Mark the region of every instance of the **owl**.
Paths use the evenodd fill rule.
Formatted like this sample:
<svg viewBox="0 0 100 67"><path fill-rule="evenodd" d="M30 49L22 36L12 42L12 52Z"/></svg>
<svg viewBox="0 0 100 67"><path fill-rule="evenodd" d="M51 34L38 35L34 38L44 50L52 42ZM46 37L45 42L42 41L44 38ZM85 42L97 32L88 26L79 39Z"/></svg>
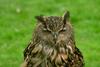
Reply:
<svg viewBox="0 0 100 67"><path fill-rule="evenodd" d="M42 16L44 15L37 16L35 17L37 21L37 24L35 29L31 40L29 44L24 51L24 61L22 65L22 67L82 67L84 66L84 62L82 53L80 51L76 46L75 43L74 34L72 26L70 22L70 15L69 11L66 11L63 16Z"/></svg>

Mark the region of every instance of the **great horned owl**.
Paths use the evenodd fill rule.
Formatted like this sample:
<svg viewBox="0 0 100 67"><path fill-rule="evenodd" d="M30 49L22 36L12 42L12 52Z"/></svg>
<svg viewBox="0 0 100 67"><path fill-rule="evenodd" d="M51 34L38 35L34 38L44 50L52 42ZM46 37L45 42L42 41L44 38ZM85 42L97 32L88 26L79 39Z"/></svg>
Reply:
<svg viewBox="0 0 100 67"><path fill-rule="evenodd" d="M34 17L36 18L38 22L33 34L32 40L31 41L27 47L24 51L24 60L23 67L83 67L84 65L83 57L81 53L78 48L77 48L75 44L74 35L72 27L70 23L70 15L68 10L63 16L38 16Z"/></svg>

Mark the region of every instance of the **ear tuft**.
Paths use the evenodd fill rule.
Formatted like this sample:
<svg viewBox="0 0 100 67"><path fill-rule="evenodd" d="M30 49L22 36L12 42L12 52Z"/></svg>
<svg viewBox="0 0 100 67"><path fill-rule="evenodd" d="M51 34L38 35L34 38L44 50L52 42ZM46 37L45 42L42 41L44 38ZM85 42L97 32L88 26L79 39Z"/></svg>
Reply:
<svg viewBox="0 0 100 67"><path fill-rule="evenodd" d="M65 24L67 20L68 22L70 18L70 12L68 11L66 11L63 16L63 21Z"/></svg>
<svg viewBox="0 0 100 67"><path fill-rule="evenodd" d="M41 22L44 22L44 18L43 15L39 15L41 16L35 16L36 19Z"/></svg>
<svg viewBox="0 0 100 67"><path fill-rule="evenodd" d="M45 16L41 15L39 16L35 16L35 17L39 22L43 24L46 29L46 20Z"/></svg>

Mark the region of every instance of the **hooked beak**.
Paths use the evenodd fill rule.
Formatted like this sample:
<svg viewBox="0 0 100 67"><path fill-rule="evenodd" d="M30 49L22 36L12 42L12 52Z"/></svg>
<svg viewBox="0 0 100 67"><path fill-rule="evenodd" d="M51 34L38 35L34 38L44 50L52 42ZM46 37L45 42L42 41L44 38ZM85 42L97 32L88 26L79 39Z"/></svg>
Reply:
<svg viewBox="0 0 100 67"><path fill-rule="evenodd" d="M52 35L53 35L55 42L57 40L58 34L57 32L53 32Z"/></svg>

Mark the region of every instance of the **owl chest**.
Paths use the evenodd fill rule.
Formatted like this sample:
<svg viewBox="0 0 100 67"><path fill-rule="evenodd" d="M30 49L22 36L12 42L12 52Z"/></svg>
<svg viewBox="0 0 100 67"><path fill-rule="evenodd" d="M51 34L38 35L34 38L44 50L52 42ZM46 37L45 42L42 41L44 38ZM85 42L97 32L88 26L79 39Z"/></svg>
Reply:
<svg viewBox="0 0 100 67"><path fill-rule="evenodd" d="M47 67L55 67L53 66L58 67L65 67L65 65L67 62L68 55L68 51L64 48L59 48L59 51L54 49L55 48L46 48L46 46L43 50L44 56L45 54L46 59L47 60L43 61L47 63L44 65L47 65Z"/></svg>
<svg viewBox="0 0 100 67"><path fill-rule="evenodd" d="M63 46L61 45L55 46L55 47L50 45L45 42L44 44L42 41L42 43L38 45L33 49L32 54L37 54L32 58L37 58L41 60L41 64L40 62L39 67L67 67L65 66L67 62L68 64L68 60L69 52L68 54L69 50L67 47L67 46L64 45L66 43L62 43L63 45ZM36 61L36 63L37 63L37 62Z"/></svg>

